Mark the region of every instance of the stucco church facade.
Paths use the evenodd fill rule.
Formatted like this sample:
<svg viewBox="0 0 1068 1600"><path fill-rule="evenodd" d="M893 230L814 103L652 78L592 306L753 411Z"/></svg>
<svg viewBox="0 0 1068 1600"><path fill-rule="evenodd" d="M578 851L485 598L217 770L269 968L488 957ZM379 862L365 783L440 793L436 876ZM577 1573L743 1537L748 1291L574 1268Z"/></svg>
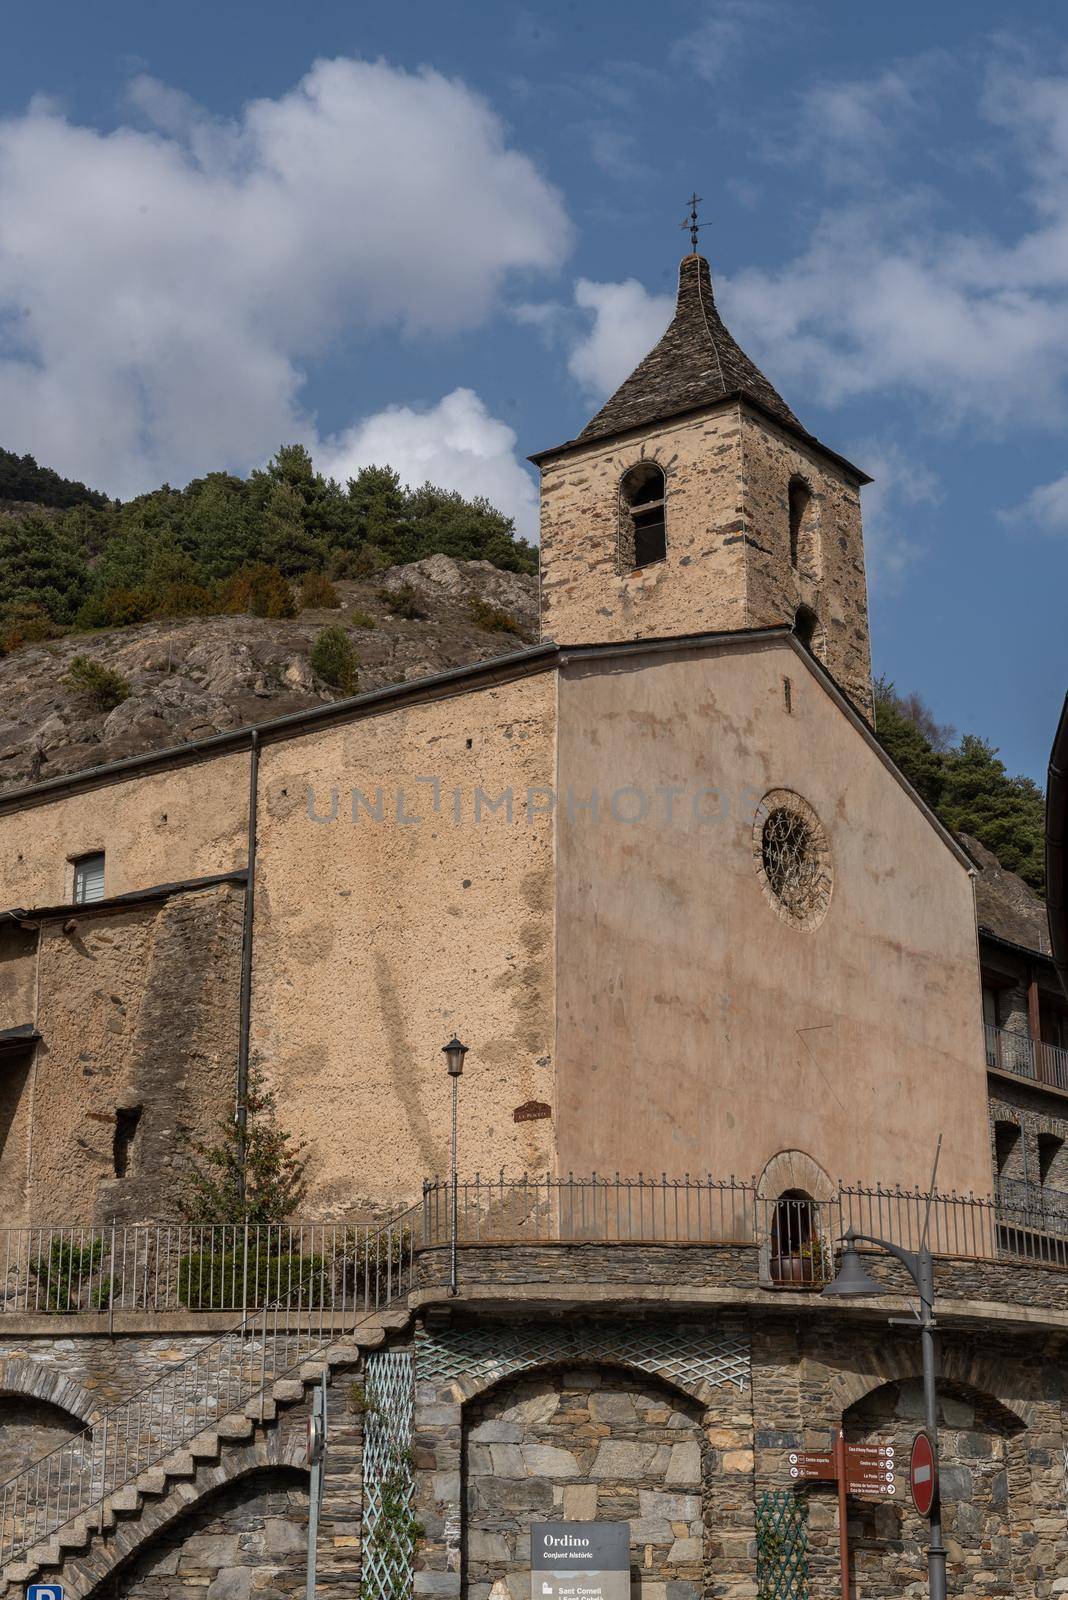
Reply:
<svg viewBox="0 0 1068 1600"><path fill-rule="evenodd" d="M791 1453L825 1447L835 1429L905 1450L918 1414L918 1353L902 1277L876 1256L889 1297L844 1310L821 1297L846 1222L914 1244L936 1149L944 1484L953 1594L1050 1595L1068 1587L1067 1249L1054 1229L1009 1214L997 1190L972 858L908 785L874 737L859 469L810 434L721 323L704 257L682 260L676 314L664 337L577 438L542 453L541 643L493 661L0 797L1 1194L15 1254L0 1332L1 1394L14 1395L6 1548L10 1585L60 1572L73 1594L162 1595L205 1584L211 1600L300 1589L309 1489L301 1433L315 1382L332 1380L318 1586L366 1596L529 1594L531 1522L626 1520L635 1600L840 1594L836 1500L791 1472ZM239 1103L251 1066L308 1152L307 1236L266 1239L266 1279L237 1236L195 1245L174 1214L178 1130L204 1134ZM899 1486L850 1507L856 1595L921 1593L924 1529ZM127 1479L96 1455L105 1413L122 1438L147 1426L131 1402L163 1362L182 1358L203 1404L187 1433L149 1433ZM91 1466L65 1522L35 1464L52 1441ZM440 1049L452 1034L468 1045L455 1119L460 1186L449 1185L453 1088ZM74 1224L51 1268L67 1303L40 1286L41 1223ZM78 903L76 876L89 859L104 873L102 898ZM215 1344L240 1361L239 1405L219 1381ZM191 1291L193 1258L215 1288L210 1303Z"/></svg>

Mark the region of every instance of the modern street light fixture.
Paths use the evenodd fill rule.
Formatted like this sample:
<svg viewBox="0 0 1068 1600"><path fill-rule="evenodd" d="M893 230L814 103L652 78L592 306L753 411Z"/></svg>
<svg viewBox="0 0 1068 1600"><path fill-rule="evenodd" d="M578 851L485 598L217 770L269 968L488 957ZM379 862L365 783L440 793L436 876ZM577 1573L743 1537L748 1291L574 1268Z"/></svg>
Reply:
<svg viewBox="0 0 1068 1600"><path fill-rule="evenodd" d="M823 1296L844 1298L885 1295L889 1290L869 1275L856 1248L858 1241L874 1245L886 1251L903 1264L918 1289L920 1304L918 1322L921 1338L925 1422L936 1463L938 1411L934 1340L934 1263L927 1241L927 1225L917 1251L907 1250L887 1240L848 1229L843 1236L843 1250L838 1275L822 1291ZM937 1492L931 1505L928 1567L930 1600L946 1600L946 1552L942 1539L941 1510Z"/></svg>
<svg viewBox="0 0 1068 1600"><path fill-rule="evenodd" d="M451 1158L450 1252L450 1296L457 1295L457 1223L458 1219L457 1188L458 1102L458 1079L462 1075L464 1061L468 1048L454 1035L441 1051L446 1056L446 1064L452 1087Z"/></svg>

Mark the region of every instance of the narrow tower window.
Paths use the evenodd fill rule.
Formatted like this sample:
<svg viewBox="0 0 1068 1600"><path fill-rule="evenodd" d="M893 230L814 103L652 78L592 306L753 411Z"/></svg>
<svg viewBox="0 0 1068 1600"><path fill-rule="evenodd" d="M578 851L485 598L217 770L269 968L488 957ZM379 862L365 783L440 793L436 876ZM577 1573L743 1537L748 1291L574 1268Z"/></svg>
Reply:
<svg viewBox="0 0 1068 1600"><path fill-rule="evenodd" d="M138 1105L131 1107L121 1107L116 1109L116 1121L113 1142L113 1162L115 1177L126 1177L130 1152L142 1113L142 1107Z"/></svg>
<svg viewBox="0 0 1068 1600"><path fill-rule="evenodd" d="M643 462L629 470L622 479L620 489L619 557L621 571L642 567L666 558L666 527L665 516L666 482L663 470L653 462Z"/></svg>
<svg viewBox="0 0 1068 1600"><path fill-rule="evenodd" d="M801 560L803 535L807 530L807 513L812 500L812 493L807 483L801 477L795 477L790 480L788 491L790 562L793 569L798 571Z"/></svg>
<svg viewBox="0 0 1068 1600"><path fill-rule="evenodd" d="M104 880L105 858L103 851L76 859L74 866L73 899L78 904L93 902L104 898Z"/></svg>
<svg viewBox="0 0 1068 1600"><path fill-rule="evenodd" d="M810 608L803 605L796 610L794 621L794 632L800 643L813 654L823 657L823 631L818 615Z"/></svg>

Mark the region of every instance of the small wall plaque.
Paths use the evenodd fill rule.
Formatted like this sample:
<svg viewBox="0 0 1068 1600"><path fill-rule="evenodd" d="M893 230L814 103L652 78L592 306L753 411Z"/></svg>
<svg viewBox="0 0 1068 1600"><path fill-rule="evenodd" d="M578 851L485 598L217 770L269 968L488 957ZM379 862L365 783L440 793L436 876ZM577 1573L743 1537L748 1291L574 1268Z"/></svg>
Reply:
<svg viewBox="0 0 1068 1600"><path fill-rule="evenodd" d="M550 1105L533 1099L514 1109L513 1120L517 1123L550 1118L552 1114Z"/></svg>

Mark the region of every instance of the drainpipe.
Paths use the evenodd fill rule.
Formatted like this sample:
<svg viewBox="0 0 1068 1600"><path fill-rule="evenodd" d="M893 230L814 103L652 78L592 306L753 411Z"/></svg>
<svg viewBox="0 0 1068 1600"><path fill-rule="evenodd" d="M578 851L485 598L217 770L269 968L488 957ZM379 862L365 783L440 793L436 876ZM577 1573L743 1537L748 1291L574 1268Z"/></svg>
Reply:
<svg viewBox="0 0 1068 1600"><path fill-rule="evenodd" d="M251 1003L257 826L258 775L259 759L259 732L254 728L251 732L249 785L247 852L247 870L243 924L240 999L239 1048L236 1093L235 1122L239 1133L238 1143L240 1167L239 1184L242 1199L244 1198L246 1145L248 1078L250 1043Z"/></svg>

